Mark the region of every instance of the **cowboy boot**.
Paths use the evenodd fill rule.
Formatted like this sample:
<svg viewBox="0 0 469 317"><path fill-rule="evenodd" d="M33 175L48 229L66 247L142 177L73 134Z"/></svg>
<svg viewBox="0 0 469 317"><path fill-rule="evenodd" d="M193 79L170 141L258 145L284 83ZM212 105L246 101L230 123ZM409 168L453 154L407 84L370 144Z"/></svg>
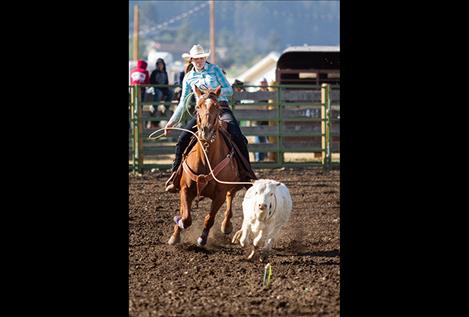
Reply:
<svg viewBox="0 0 469 317"><path fill-rule="evenodd" d="M169 179L166 181L165 186L166 187L165 190L166 192L175 193L178 191L176 187L173 182L175 177L176 177L177 171L174 171L171 175Z"/></svg>

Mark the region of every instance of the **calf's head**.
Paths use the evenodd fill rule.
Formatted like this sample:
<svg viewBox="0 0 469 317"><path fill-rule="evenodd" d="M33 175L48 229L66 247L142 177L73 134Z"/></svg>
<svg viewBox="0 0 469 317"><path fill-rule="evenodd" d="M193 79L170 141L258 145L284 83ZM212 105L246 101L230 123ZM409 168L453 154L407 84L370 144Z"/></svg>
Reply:
<svg viewBox="0 0 469 317"><path fill-rule="evenodd" d="M272 216L275 211L277 207L277 195L276 197L277 187L282 183L274 182L264 183L256 184L255 188L252 188L255 190L254 195L254 212L258 220L262 221Z"/></svg>

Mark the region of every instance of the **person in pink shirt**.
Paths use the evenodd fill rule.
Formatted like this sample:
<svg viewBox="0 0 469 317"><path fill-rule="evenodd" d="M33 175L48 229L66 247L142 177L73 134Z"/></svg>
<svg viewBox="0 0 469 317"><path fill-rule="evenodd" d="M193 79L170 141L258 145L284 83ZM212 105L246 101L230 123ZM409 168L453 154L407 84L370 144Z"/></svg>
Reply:
<svg viewBox="0 0 469 317"><path fill-rule="evenodd" d="M138 60L137 62L137 66L131 70L130 77L131 82L129 83L132 85L137 85L150 84L150 77L149 73L147 69L147 64L148 63L143 60ZM144 101L145 95L145 89L141 90L142 101Z"/></svg>

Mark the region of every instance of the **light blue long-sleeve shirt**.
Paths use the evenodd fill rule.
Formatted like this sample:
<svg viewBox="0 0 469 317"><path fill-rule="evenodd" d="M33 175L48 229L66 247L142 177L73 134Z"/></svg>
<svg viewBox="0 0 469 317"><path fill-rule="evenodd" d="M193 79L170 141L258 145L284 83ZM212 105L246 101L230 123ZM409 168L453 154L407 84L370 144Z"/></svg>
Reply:
<svg viewBox="0 0 469 317"><path fill-rule="evenodd" d="M221 86L220 96L218 97L218 101L228 101L228 97L232 96L233 92L232 88L223 73L220 67L214 64L210 64L206 63L203 69L199 72L193 69L184 76L180 101L169 122L178 122L184 110L184 101L186 96L192 91L193 91L195 86L199 87L202 91L208 88L214 89L218 86Z"/></svg>

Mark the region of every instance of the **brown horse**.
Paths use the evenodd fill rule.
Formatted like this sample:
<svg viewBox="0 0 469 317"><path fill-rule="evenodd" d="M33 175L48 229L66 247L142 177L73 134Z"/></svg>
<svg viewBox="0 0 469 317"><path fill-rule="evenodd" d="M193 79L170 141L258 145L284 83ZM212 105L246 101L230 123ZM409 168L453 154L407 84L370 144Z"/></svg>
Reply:
<svg viewBox="0 0 469 317"><path fill-rule="evenodd" d="M229 182L239 182L240 178L238 170L238 163L234 157L233 148L226 143L221 131L223 122L219 118L220 109L217 100L220 93L220 86L213 90L209 90L203 93L195 86L195 92L198 97L197 108L197 134L203 146L198 141L182 162L183 172L179 182L180 186L180 216L175 217L174 231L168 243L172 245L180 242L180 233L182 229L186 229L192 224L191 209L193 199L206 196L212 200L209 213L205 217L204 228L196 243L200 246L204 246L207 242L209 232L214 223L216 214L226 200L226 208L223 221L221 225L221 231L226 234L230 234L233 228L231 221L232 213L232 201L237 191L242 188L243 184L226 184L217 182L212 176L209 165L213 168L213 173L218 180ZM205 149L209 163L204 154Z"/></svg>

